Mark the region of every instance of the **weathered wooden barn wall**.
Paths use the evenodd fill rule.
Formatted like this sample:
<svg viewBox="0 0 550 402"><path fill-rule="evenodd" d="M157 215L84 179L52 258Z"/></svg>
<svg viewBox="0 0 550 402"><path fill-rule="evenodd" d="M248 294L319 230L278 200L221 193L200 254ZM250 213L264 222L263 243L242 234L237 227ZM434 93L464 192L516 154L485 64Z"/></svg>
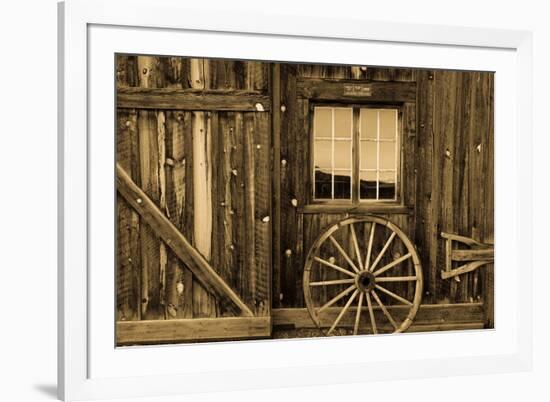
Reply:
<svg viewBox="0 0 550 402"><path fill-rule="evenodd" d="M377 208L372 211L391 220L400 226L418 248L422 260L425 279L423 303L479 302L483 294L492 300L492 275L487 274L492 267L462 275L460 282L440 279L440 273L444 266L442 231L458 233L482 241L491 241L493 232L493 73L433 71L428 70L289 64L282 64L281 69L281 102L284 107L281 117L281 159L280 163L281 193L280 203L281 217L280 254L274 255L273 290L275 308L303 307L302 277L305 258L311 245L324 228L355 213L346 212L334 213L329 212L305 213L302 208L307 201L311 185L308 173L310 108L307 100L297 95L300 80L311 78L354 80L358 82L416 82L416 101L405 105L402 142L403 162L403 196L405 208Z"/></svg>
<svg viewBox="0 0 550 402"><path fill-rule="evenodd" d="M119 107L117 111L117 162L153 201L258 317L268 315L270 307L270 222L263 219L270 216L270 116L267 109L263 112L231 110L248 93L268 95L269 71L266 63L165 57L118 55L116 59L116 72ZM231 315L193 276L191 272L171 250L128 204L123 197L117 196L117 246L117 321L212 317ZM150 107L145 100L155 96L155 89L187 89L199 96L204 92L219 96L220 110L200 110L180 109L169 104L177 92L167 97L166 108ZM134 106L124 96L142 89L146 96ZM155 101L162 104L163 91Z"/></svg>
<svg viewBox="0 0 550 402"><path fill-rule="evenodd" d="M485 72L417 71L418 150L417 167L417 194L416 213L417 217L416 242L424 265L426 293L424 297L424 303L459 302L479 301L484 297L492 306L492 265L462 276L460 282L440 279L440 272L444 264L443 242L440 237L441 232L457 233L484 242L493 242L494 208L494 145L493 108L494 74ZM490 326L493 318L488 317Z"/></svg>
<svg viewBox="0 0 550 402"><path fill-rule="evenodd" d="M313 242L326 227L349 216L366 213L326 209L306 209L312 179L309 174L311 104L301 92L301 81L312 79L364 83L408 83L415 86L416 98L400 104L402 120L402 156L403 206L379 207L368 210L399 225L419 250L424 276L423 304L485 303L486 326L492 326L492 265L460 276L460 283L453 279L442 280L440 274L444 266L444 248L440 232L458 233L487 243L493 240L494 177L493 166L493 73L318 65L269 63L165 57L118 55L116 61L118 99L124 99L117 109L117 162L257 316L269 316L271 308L304 308L302 280L306 255ZM122 196L117 197L117 321L165 320L229 316L234 315L204 288L191 271L141 218ZM182 89L196 95L218 95L216 107L191 109L178 94ZM250 108L248 95L261 96L265 111ZM404 287L399 294L412 296L411 284L395 285ZM280 139L271 127L274 122L280 123ZM159 330L170 342L170 331ZM280 82L270 79L280 71ZM275 153L275 144L280 145L280 155ZM234 105L244 105L237 112Z"/></svg>

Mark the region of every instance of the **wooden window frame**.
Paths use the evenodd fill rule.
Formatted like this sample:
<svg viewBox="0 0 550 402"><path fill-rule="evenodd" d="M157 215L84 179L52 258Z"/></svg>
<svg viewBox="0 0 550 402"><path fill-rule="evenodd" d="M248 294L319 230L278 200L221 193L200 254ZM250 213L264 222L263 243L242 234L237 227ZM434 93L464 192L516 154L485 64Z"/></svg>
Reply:
<svg viewBox="0 0 550 402"><path fill-rule="evenodd" d="M302 208L302 212L348 212L399 211L408 209L403 203L403 168L404 164L403 133L403 120L404 108L403 104L385 103L379 103L311 102L309 114L309 165L308 204ZM338 108L352 108L352 186L350 199L315 199L315 186L314 146L315 144L314 127L315 107ZM360 109L391 109L397 111L397 135L396 139L398 154L396 160L396 174L395 199L360 199L359 187L360 167Z"/></svg>

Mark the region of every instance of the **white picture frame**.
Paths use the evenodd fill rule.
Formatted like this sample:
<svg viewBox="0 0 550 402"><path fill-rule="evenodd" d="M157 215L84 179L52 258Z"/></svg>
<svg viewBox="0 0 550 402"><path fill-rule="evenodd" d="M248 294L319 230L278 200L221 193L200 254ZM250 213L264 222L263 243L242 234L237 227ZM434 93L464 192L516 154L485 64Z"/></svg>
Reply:
<svg viewBox="0 0 550 402"><path fill-rule="evenodd" d="M63 400L155 396L199 392L311 385L363 381L506 372L530 370L532 362L531 274L532 270L531 155L532 36L529 32L503 30L373 22L358 20L325 20L307 17L234 13L213 14L199 8L187 9L183 2L175 0L140 1L122 0L70 0L59 4L59 307L58 393ZM496 330L429 334L407 334L397 337L358 337L333 340L343 350L366 346L374 351L367 357L359 355L346 360L338 353L324 352L327 340L264 341L114 349L113 299L98 295L114 295L112 255L114 237L110 215L113 191L112 182L102 180L113 176L112 164L97 165L96 160L113 160L112 142L113 85L103 85L112 75L113 61L107 57L117 51L214 57L253 58L268 60L363 62L349 50L358 46L368 46L372 51L372 64L415 67L493 69L496 73L495 95L496 183L497 196L495 234L497 238L495 288ZM178 35L192 36L201 45L180 50L170 45L170 38ZM507 200L500 198L498 172L505 172L510 180ZM176 353L193 368L167 364ZM513 234L503 233L502 218L504 208L511 219L507 224ZM229 37L233 43L240 43L239 50L219 44ZM451 352L444 349L449 342L457 345ZM439 64L429 55L439 51ZM401 49L400 56L383 49ZM146 361L147 371L135 364ZM411 351L411 345L429 346ZM460 343L469 344L467 353ZM318 49L331 49L328 55ZM521 253L521 276L518 259Z"/></svg>

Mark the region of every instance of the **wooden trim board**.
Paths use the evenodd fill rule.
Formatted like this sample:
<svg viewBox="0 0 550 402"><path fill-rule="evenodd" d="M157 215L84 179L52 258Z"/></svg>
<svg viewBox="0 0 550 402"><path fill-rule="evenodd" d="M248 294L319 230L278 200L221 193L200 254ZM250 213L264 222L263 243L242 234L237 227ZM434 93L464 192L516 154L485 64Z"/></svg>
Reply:
<svg viewBox="0 0 550 402"><path fill-rule="evenodd" d="M483 328L483 303L461 303L457 304L425 304L421 305L412 325L420 331L423 327L430 328L425 330L460 329L465 325ZM293 326L297 328L316 328L306 308L282 308L272 310L273 326ZM320 314L321 326L330 327L341 310L341 307L329 307ZM396 320L404 320L410 308L406 306L387 306L388 310ZM353 327L356 308L351 306L348 313L340 320L339 327ZM379 323L388 323L379 307L373 307L375 314L375 320ZM365 317L369 312L363 307ZM415 332L413 328L407 332Z"/></svg>
<svg viewBox="0 0 550 402"><path fill-rule="evenodd" d="M203 111L254 111L258 112L269 111L271 107L271 98L258 92L254 92L239 90L217 90L177 89L169 89L163 88L159 89L132 87L122 87L117 90L117 108L124 108L155 109L169 109Z"/></svg>
<svg viewBox="0 0 550 402"><path fill-rule="evenodd" d="M116 322L116 342L117 346L159 343L172 343L190 341L204 341L261 338L269 337L271 333L271 317L224 317L222 318L184 319L166 320L122 321Z"/></svg>
<svg viewBox="0 0 550 402"><path fill-rule="evenodd" d="M416 82L360 82L341 79L337 80L310 78L303 78L297 81L297 88L298 96L314 100L326 101L385 102L393 103L416 102Z"/></svg>

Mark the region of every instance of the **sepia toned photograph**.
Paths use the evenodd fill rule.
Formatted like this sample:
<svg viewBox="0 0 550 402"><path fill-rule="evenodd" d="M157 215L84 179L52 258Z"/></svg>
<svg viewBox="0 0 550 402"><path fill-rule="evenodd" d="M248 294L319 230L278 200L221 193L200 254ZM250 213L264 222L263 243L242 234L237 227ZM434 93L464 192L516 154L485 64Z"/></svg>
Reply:
<svg viewBox="0 0 550 402"><path fill-rule="evenodd" d="M116 88L116 151L115 272L116 346L301 338L494 329L494 72L221 59L125 54L116 54L114 65Z"/></svg>

